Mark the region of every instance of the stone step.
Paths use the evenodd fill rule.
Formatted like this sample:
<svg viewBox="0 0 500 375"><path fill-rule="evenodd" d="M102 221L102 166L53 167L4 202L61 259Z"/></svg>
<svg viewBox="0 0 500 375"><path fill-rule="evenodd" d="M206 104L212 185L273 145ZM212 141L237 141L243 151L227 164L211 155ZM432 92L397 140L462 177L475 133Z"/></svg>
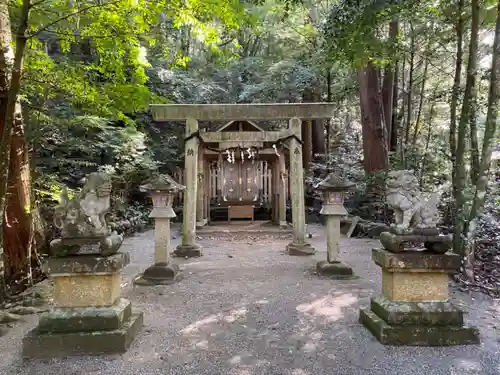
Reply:
<svg viewBox="0 0 500 375"><path fill-rule="evenodd" d="M410 346L444 346L461 345L478 344L480 343L478 330L474 328L451 326L423 326L413 325L409 326L399 325L389 325L372 311L361 309L359 320L377 339L381 344L399 346L403 345Z"/></svg>
<svg viewBox="0 0 500 375"><path fill-rule="evenodd" d="M40 315L38 330L40 332L52 333L75 332L84 332L114 330L118 329L130 318L132 311L130 301L121 297L114 305L107 307L88 307L66 308L55 308L50 311Z"/></svg>
<svg viewBox="0 0 500 375"><path fill-rule="evenodd" d="M43 332L36 328L29 332L23 340L23 345L22 354L24 358L45 358L87 355L118 354L126 352L143 324L143 312L133 312L130 317L119 329L87 332L61 332L57 333Z"/></svg>
<svg viewBox="0 0 500 375"><path fill-rule="evenodd" d="M450 302L445 301L441 302L414 302L392 301L382 296L371 298L371 310L388 324L395 325L435 326L456 326L460 327L464 325L463 312L456 307Z"/></svg>

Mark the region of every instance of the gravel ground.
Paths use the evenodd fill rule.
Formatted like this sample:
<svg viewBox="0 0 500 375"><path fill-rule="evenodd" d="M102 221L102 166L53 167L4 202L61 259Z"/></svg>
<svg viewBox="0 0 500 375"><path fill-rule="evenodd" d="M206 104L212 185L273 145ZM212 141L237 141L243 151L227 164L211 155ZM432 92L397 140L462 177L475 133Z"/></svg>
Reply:
<svg viewBox="0 0 500 375"><path fill-rule="evenodd" d="M500 321L500 302L478 294L465 294L453 287L453 299L467 311L467 323L480 328L483 344L476 346L440 348L385 347L381 345L358 322L358 308L368 306L370 296L380 293L380 269L371 262L371 249L378 242L364 239L346 239L341 242L341 258L353 267L360 279L347 281L321 280L309 273L309 267L325 257L325 240L321 228L311 228L314 235L311 241L319 252L313 257L291 257L283 254L287 239L264 237L257 239L233 238L201 239L205 255L199 259L178 260L185 278L175 285L158 287L132 287L130 280L153 261L153 232L148 232L126 240L122 249L131 253L132 261L123 274L123 295L131 299L135 308L145 313L145 325L127 353L121 356L87 357L41 361L21 361L19 352L23 335L37 323L35 315L14 326L6 336L0 338L0 374L53 375L142 375L165 374L216 375L220 374L237 375L271 374L280 375L454 375L469 374L500 375Z"/></svg>

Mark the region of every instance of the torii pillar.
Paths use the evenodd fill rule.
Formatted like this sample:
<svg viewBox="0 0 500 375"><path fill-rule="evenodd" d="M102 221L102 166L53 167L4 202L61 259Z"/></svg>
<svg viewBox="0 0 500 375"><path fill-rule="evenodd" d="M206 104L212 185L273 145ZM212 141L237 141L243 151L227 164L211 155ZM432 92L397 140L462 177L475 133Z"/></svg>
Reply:
<svg viewBox="0 0 500 375"><path fill-rule="evenodd" d="M182 235L182 243L174 250L174 255L178 257L198 257L202 255L202 249L200 245L196 243L196 227L197 205L198 181L198 166L199 140L196 134L198 131L198 120L189 117L186 122L185 162L185 183L186 188L184 192L183 220Z"/></svg>
<svg viewBox="0 0 500 375"><path fill-rule="evenodd" d="M290 255L313 255L316 251L310 244L306 242L305 204L304 187L304 175L302 155L301 132L301 120L295 117L290 120L289 124L290 134L293 136L289 139L290 177L290 191L292 207L293 235L293 239L291 243L287 245L287 250Z"/></svg>

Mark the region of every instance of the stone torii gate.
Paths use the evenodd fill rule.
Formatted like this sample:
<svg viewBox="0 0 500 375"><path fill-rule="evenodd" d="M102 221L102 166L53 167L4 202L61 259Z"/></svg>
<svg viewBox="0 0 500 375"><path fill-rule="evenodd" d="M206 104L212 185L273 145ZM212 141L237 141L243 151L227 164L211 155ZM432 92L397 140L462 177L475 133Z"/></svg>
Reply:
<svg viewBox="0 0 500 375"><path fill-rule="evenodd" d="M289 158L290 192L292 207L293 239L291 243L287 245L287 250L290 255L312 255L316 250L306 241L304 187L304 172L302 155L301 120L332 118L335 106L329 103L317 103L275 104L185 104L151 105L151 109L154 121L164 122L182 120L186 121L185 144L185 181L182 242L175 251L176 256L189 257L202 256L201 246L196 241L197 208L206 205L197 201L202 194L198 194L198 182L203 173L203 165L200 161L199 155L203 150L203 144L217 142L228 146L251 147L257 147L266 143L271 144L283 143L288 149ZM198 121L211 121L231 120L289 120L289 125L288 129L281 131L247 132L207 132L199 130ZM284 200L280 198L279 217L284 216Z"/></svg>

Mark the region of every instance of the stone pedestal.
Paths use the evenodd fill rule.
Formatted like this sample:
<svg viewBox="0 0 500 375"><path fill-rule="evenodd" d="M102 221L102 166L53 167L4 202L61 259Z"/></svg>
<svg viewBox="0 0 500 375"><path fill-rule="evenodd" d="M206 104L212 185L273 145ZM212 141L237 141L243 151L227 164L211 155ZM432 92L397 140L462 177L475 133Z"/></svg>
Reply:
<svg viewBox="0 0 500 375"><path fill-rule="evenodd" d="M435 254L418 251L407 251L395 254L383 249L373 249L372 256L375 263L382 268L382 284L383 295L371 299L371 305L369 310L360 309L360 322L373 333L383 345L441 346L472 344L479 344L479 332L474 328L464 327L463 312L458 308L448 301L448 274L453 272L460 267L460 256L451 253L441 254Z"/></svg>
<svg viewBox="0 0 500 375"><path fill-rule="evenodd" d="M38 326L27 334L23 340L23 357L56 357L78 355L91 355L121 353L126 352L143 323L143 314L132 310L130 301L120 297L120 275L122 270L130 261L127 253L117 253L110 256L104 257L97 255L81 255L58 258L50 258L45 265L54 281L55 287L53 299L55 307L49 311L41 315Z"/></svg>
<svg viewBox="0 0 500 375"><path fill-rule="evenodd" d="M168 285L180 280L182 276L178 265L170 261L169 253L171 249L171 241L170 218L155 218L155 264L149 267L135 279L134 283L138 285Z"/></svg>
<svg viewBox="0 0 500 375"><path fill-rule="evenodd" d="M298 118L291 118L289 127L294 136L290 138L289 142L290 164L290 191L292 207L293 235L293 240L286 248L289 255L307 256L315 254L315 249L305 240L306 228L305 218L304 183L304 176L302 154L302 146L299 141L301 136L301 120Z"/></svg>
<svg viewBox="0 0 500 375"><path fill-rule="evenodd" d="M351 279L355 277L353 271L351 267L339 261L333 262L323 261L319 261L316 266L316 271L319 276L326 277L334 279Z"/></svg>

